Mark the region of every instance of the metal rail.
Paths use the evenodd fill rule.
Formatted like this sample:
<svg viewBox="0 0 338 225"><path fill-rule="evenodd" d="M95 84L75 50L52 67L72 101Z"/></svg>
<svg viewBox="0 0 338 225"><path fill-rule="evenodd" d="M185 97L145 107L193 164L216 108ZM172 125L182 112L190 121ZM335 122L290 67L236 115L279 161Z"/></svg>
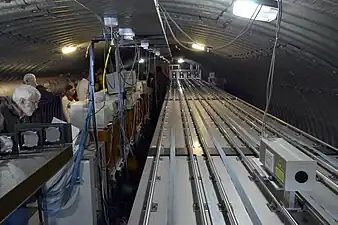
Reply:
<svg viewBox="0 0 338 225"><path fill-rule="evenodd" d="M291 140L293 139L287 135L284 134L273 128L268 124L266 126L269 131L276 134L281 137L282 137L309 156L317 161L320 166L332 174L332 175L337 176L338 174L338 170L327 163L323 160L307 150L295 140ZM338 193L338 184L337 184L327 177L322 173L318 171L317 170L317 174L323 183L332 189L337 193ZM238 114L237 115L246 122L251 125L258 131L259 131L259 127L253 123L253 122L242 116ZM261 125L262 121L255 117L251 115L249 115L241 109L241 112L246 114L247 116L254 117L253 120L259 122ZM216 99L222 103L225 103L220 100L220 98L223 98L228 104L233 105L233 104L229 102L221 96L222 97L216 96ZM234 114L236 114L234 111L229 108ZM331 180L331 182L328 182L328 180ZM220 117L222 117L221 114Z"/></svg>
<svg viewBox="0 0 338 225"><path fill-rule="evenodd" d="M270 114L267 114L268 117L280 123L294 131L299 133L306 137L310 140L316 142L317 142L331 150L337 152L338 154L338 148L335 147L313 136L303 131L298 128L293 126L282 120ZM237 100L250 108L251 108L261 113L264 113L264 111L246 102L241 99L234 96L228 93L227 93L228 95L237 99ZM220 89L213 87L213 89L219 92L221 91Z"/></svg>
<svg viewBox="0 0 338 225"><path fill-rule="evenodd" d="M227 132L224 126L218 123L217 123L216 119L210 112L210 111L206 105L198 98L198 100L204 108L205 110L215 123L215 124L220 131L240 156L240 157L242 161L248 169L250 174L251 174L257 179L261 186L280 210L281 212L289 222L290 224L294 225L298 225L298 224L287 209L286 209L282 203L280 203L266 185L265 183L259 174L259 173L245 155L241 150L240 148L233 139ZM216 114L218 113L214 110ZM204 98L202 95L200 96ZM204 99L207 103L206 99Z"/></svg>
<svg viewBox="0 0 338 225"><path fill-rule="evenodd" d="M322 163L324 168L326 168L330 172L337 176L338 174L338 168L337 170L338 162L332 162L332 160L320 151L304 143L303 144L299 143L300 141L295 137L289 134L281 132L271 126L267 124L269 130L288 140L298 148L303 151L311 157L317 157L305 148L309 149L322 157L326 162L319 158L320 163ZM271 115L270 117L285 126L301 134L306 137L313 142L317 142L323 145L329 149L338 153L338 149L302 131ZM221 99L225 101L237 110L251 118L255 121L262 125L262 120L250 114L224 97L223 95L219 94L219 89L217 95L214 91L214 95L220 102L225 103L220 100ZM257 111L261 113L261 110L244 102L241 100L240 102ZM202 82L198 83L203 86L208 88L209 90L213 90Z"/></svg>
<svg viewBox="0 0 338 225"><path fill-rule="evenodd" d="M207 163L208 163L217 188L218 190L219 195L221 196L222 204L226 209L227 211L227 215L231 225L239 225L238 221L233 210L233 209L222 184L219 176L213 161L210 154L205 140L201 134L201 129L198 123L189 103L186 96L185 96L184 92L180 91L184 98L187 103L188 108L189 112L194 124L195 128L196 128L198 137L202 146L204 152L207 159ZM179 89L182 90L182 88L179 79L178 81Z"/></svg>
<svg viewBox="0 0 338 225"><path fill-rule="evenodd" d="M195 160L195 156L193 153L191 136L190 131L188 128L188 123L187 116L184 110L183 111L182 99L182 95L183 95L181 87L179 87L179 99L181 110L181 114L183 122L184 133L186 145L187 148L190 161L190 165L192 170L193 180L198 200L197 202L200 213L200 217L202 225L207 225L208 223L202 196L202 188L200 187L197 167L198 167Z"/></svg>
<svg viewBox="0 0 338 225"><path fill-rule="evenodd" d="M152 206L152 202L154 194L155 187L157 174L158 170L161 152L161 146L163 130L163 126L162 125L159 132L159 136L157 142L157 146L156 155L153 162L152 169L151 177L150 186L146 203L143 220L142 224L144 225L148 225ZM166 100L163 113L162 118L161 124L163 124L166 112L166 108L167 102Z"/></svg>
<svg viewBox="0 0 338 225"><path fill-rule="evenodd" d="M244 204L250 218L254 225L260 225L262 224L256 212L248 198L244 191L242 186L238 180L237 176L236 176L231 167L227 164L225 152L224 154L223 150L215 138L213 137L212 139L215 146L215 147L219 153L223 163L224 164L233 183L240 197ZM204 125L208 133L211 134L210 131L210 126L203 120ZM194 100L194 106L198 113L200 117L203 117L202 113L198 107L197 108ZM193 93L189 90L192 95L199 101L198 97L197 99L195 93ZM188 88L191 84L187 84Z"/></svg>

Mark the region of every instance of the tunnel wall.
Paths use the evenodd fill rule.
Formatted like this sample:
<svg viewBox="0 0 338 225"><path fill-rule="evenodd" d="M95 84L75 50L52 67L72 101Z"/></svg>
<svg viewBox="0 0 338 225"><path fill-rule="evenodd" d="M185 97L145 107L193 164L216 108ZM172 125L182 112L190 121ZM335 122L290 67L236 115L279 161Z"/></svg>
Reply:
<svg viewBox="0 0 338 225"><path fill-rule="evenodd" d="M293 46L278 46L277 50L272 99L269 112L287 122L335 146L338 146L338 121L337 117L338 107L338 69L328 63ZM226 78L226 84L223 88L230 93L262 109L265 109L265 102L266 84L272 52L268 53L253 52L239 58L226 58L215 55L210 55L206 56L206 53L192 54L185 52L188 56L203 64L205 79L209 71L215 72L217 78Z"/></svg>

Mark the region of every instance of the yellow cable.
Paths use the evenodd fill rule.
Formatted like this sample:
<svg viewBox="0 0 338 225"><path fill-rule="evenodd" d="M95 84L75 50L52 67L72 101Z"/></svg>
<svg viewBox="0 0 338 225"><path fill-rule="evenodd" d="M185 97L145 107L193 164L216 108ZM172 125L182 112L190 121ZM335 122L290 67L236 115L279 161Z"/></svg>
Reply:
<svg viewBox="0 0 338 225"><path fill-rule="evenodd" d="M108 63L109 57L110 57L110 53L112 48L112 46L110 46L108 52L107 56L106 57L104 71L103 70L102 84L103 90L106 91L106 87L105 83L107 82L105 82L106 76L106 71Z"/></svg>

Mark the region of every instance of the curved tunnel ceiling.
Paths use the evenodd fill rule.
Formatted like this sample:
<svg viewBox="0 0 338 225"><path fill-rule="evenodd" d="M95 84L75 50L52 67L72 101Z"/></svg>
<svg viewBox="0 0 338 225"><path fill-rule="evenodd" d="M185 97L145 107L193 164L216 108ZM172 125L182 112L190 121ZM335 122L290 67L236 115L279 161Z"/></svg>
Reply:
<svg viewBox="0 0 338 225"><path fill-rule="evenodd" d="M281 27L279 44L277 49L274 87L270 112L288 122L334 145L338 146L338 121L337 117L338 107L338 21L338 1L328 0L307 1L303 0L283 0L283 17ZM265 107L265 89L275 35L275 21L269 23L255 21L250 30L243 36L227 48L222 50L216 54L210 53L189 52L182 48L175 49L174 54L202 62L206 71L215 72L226 90L261 108ZM160 0L161 4L182 29L198 42L213 47L221 46L234 39L249 21L232 15L232 7L233 1L229 0L209 1L196 1L192 0L170 1ZM190 41L175 28L175 32L179 40L186 43ZM175 27L171 22L171 27Z"/></svg>
<svg viewBox="0 0 338 225"><path fill-rule="evenodd" d="M93 13L103 17L105 15L113 15L118 17L120 27L132 27L136 34L142 36L146 36L161 35L161 28L158 17L155 10L155 6L153 0L140 1L136 0L118 1L96 0L81 0L79 5L78 1L70 0L0 0L0 74L21 73L32 71L38 73L47 73L52 71L56 72L75 67L78 62L83 60L88 43L92 38L102 35L103 31L102 25ZM80 50L76 55L68 56L61 55L61 48L69 45L74 45L78 46ZM86 5L89 10L80 5ZM146 25L151 23L151 27ZM85 66L82 62L81 67Z"/></svg>
<svg viewBox="0 0 338 225"><path fill-rule="evenodd" d="M338 120L336 116L338 105L338 0L283 0L283 17L276 59L276 69L271 112L298 127L334 145L338 145ZM31 72L39 74L49 74L86 68L87 64L84 55L89 39L102 34L102 27L95 16L73 0L0 0L0 78L10 75ZM225 88L230 92L263 109L265 102L265 89L274 38L275 21L268 23L256 21L248 32L229 47L216 53L199 53L187 51L182 48L175 48L176 43L165 25L165 30L170 42L174 56L184 56L202 64L206 71L216 72L216 76L224 78ZM229 43L249 21L232 15L233 0L159 0L159 2L186 33L198 42L214 47ZM166 44L153 0L78 0L98 15L110 14L117 15L121 26L132 27L141 38L153 38L152 43L160 47L162 53L166 54ZM80 51L70 57L61 55L60 48L69 44L80 45ZM169 23L180 41L186 43L190 41L176 29L172 22Z"/></svg>

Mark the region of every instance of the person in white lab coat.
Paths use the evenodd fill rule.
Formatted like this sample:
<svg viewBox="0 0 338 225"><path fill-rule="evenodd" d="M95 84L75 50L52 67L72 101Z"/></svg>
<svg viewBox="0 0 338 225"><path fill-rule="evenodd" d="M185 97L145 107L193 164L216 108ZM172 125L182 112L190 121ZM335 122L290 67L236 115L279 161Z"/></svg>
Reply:
<svg viewBox="0 0 338 225"><path fill-rule="evenodd" d="M75 102L75 96L76 90L73 83L69 83L66 87L64 95L62 98L62 103L63 111L65 118L68 123L70 122L70 111L69 113L70 104L73 102Z"/></svg>

